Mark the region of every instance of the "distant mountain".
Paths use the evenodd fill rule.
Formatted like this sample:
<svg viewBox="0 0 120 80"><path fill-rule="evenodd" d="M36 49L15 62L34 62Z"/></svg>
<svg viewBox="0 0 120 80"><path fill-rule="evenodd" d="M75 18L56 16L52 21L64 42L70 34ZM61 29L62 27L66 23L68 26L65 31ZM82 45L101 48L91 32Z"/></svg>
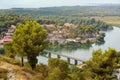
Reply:
<svg viewBox="0 0 120 80"><path fill-rule="evenodd" d="M52 8L56 8L67 7L71 7L69 8L74 7L85 7L92 6L90 7L99 6L120 6L120 4L111 4L113 3L110 4L106 3L102 4L96 3L89 3L85 5L81 5L71 6L65 6L53 7L46 7L34 8L10 8L13 9L39 9Z"/></svg>
<svg viewBox="0 0 120 80"><path fill-rule="evenodd" d="M97 6L120 6L120 4L100 4Z"/></svg>

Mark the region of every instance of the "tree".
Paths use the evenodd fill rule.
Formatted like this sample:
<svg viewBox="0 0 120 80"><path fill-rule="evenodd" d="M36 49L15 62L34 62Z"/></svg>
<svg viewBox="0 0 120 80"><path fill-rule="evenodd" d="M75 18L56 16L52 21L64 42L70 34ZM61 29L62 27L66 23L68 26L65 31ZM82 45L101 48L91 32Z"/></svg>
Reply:
<svg viewBox="0 0 120 80"><path fill-rule="evenodd" d="M85 71L84 72L85 75L87 72L87 76L89 71L89 75L92 79L93 80L114 80L114 77L113 79L112 74L116 68L117 64L117 58L116 53L117 53L114 49L110 48L107 50L106 50L103 54L101 49L94 51L93 52L92 59L90 59L90 60L86 62L86 66L84 68Z"/></svg>
<svg viewBox="0 0 120 80"><path fill-rule="evenodd" d="M85 80L84 76L85 78L86 76L87 75L83 75L83 72L85 72L81 69L75 66L72 66L71 65L69 74L71 78L70 80ZM87 76L87 77L88 77L89 76Z"/></svg>
<svg viewBox="0 0 120 80"><path fill-rule="evenodd" d="M4 45L5 55L11 58L15 58L15 53L13 48L13 44L11 40L10 42L5 43Z"/></svg>
<svg viewBox="0 0 120 80"><path fill-rule="evenodd" d="M27 56L28 62L31 66L33 70L35 67L37 62L37 58L36 58L39 54L41 52L44 50L48 43L47 36L48 35L46 30L39 24L35 21L29 21L24 24L20 24L17 28L14 33L13 39L13 43L14 49L21 57L22 65L23 63L23 57L26 56Z"/></svg>
<svg viewBox="0 0 120 80"><path fill-rule="evenodd" d="M99 36L97 38L97 42L96 40L97 43L104 42L105 33L99 33Z"/></svg>
<svg viewBox="0 0 120 80"><path fill-rule="evenodd" d="M5 34L5 33L6 32L2 32L1 34L3 38Z"/></svg>
<svg viewBox="0 0 120 80"><path fill-rule="evenodd" d="M55 58L51 59L53 58L49 59L48 64L48 76L46 80L67 80L69 78L68 75L69 70L68 65L66 61L57 59L58 58Z"/></svg>

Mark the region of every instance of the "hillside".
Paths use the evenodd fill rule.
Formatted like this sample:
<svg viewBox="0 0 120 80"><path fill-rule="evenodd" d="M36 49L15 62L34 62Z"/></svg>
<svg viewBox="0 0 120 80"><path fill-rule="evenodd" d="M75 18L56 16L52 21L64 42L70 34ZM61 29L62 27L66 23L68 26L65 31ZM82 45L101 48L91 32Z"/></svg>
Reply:
<svg viewBox="0 0 120 80"><path fill-rule="evenodd" d="M9 15L7 14L18 15L21 19L21 17L25 18L23 17L27 17L37 20L47 20L56 21L60 22L61 21L63 22L67 21L65 22L77 21L75 20L80 21L82 19L84 19L95 18L95 19L103 21L110 24L116 25L120 25L120 5L109 5L103 4L105 5L93 6L68 6L56 7L52 7L36 8L20 8L4 9L0 9L0 14L3 15Z"/></svg>
<svg viewBox="0 0 120 80"><path fill-rule="evenodd" d="M10 80L34 80L32 79L37 80L43 80L43 78L44 78L42 73L39 72L39 70L33 70L29 67L26 65L24 66L26 67L21 67L20 64L20 62L16 60L8 58L9 57L1 56L0 54L0 62L1 60L0 65L0 80L2 79L7 80L5 79Z"/></svg>
<svg viewBox="0 0 120 80"><path fill-rule="evenodd" d="M115 49L111 48L110 48L103 53L100 49L95 51L94 52L92 58L89 60L84 62L84 64L80 65L76 67L77 66L68 66L68 63L66 61L55 58L52 58L48 60L48 66L45 67L45 65L38 66L33 70L25 63L24 67L20 67L20 62L16 60L12 59L9 58L4 56L0 56L0 79L9 80L96 80L116 80L117 77L119 77L119 57L120 53L116 52ZM119 78L117 79L119 80ZM89 77L86 77L87 76Z"/></svg>

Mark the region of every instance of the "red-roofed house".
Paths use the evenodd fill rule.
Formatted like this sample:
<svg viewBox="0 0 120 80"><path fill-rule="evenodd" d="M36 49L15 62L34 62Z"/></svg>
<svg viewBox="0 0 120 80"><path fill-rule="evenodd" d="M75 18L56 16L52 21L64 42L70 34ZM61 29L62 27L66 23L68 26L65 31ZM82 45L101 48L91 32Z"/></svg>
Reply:
<svg viewBox="0 0 120 80"><path fill-rule="evenodd" d="M12 37L15 29L16 27L13 25L12 25L8 28L8 32L4 34L6 35L0 40L0 45L2 45L6 42L12 41Z"/></svg>
<svg viewBox="0 0 120 80"><path fill-rule="evenodd" d="M10 36L5 36L3 39L4 42L8 42L12 40L12 37Z"/></svg>
<svg viewBox="0 0 120 80"><path fill-rule="evenodd" d="M0 40L0 44L3 44L5 42L2 40Z"/></svg>

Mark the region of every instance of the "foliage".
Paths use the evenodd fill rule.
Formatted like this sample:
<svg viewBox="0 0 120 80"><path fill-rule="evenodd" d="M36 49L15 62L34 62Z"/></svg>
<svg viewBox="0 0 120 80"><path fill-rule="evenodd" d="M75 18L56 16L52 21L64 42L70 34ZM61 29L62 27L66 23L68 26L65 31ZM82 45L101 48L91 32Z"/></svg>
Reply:
<svg viewBox="0 0 120 80"><path fill-rule="evenodd" d="M10 25L18 25L20 23L26 22L24 21L27 20L27 17L24 17L13 14L6 14L8 15L3 14L1 15L0 16L0 33L5 32L6 32L8 27L10 27Z"/></svg>
<svg viewBox="0 0 120 80"><path fill-rule="evenodd" d="M28 61L32 68L32 69L35 68L37 62L37 58L36 58L39 54L42 50L43 51L46 46L47 46L48 42L47 37L47 33L45 29L43 29L43 27L35 21L29 21L24 24L20 24L17 28L14 33L13 39L13 43L14 49L17 54L19 54L19 56L24 57L22 56L27 56Z"/></svg>
<svg viewBox="0 0 120 80"><path fill-rule="evenodd" d="M86 66L84 68L85 72L83 73L87 74L85 73L90 72L86 75L89 75L90 78L96 80L114 80L114 78L112 76L113 71L116 69L117 64L117 60L116 53L115 49L110 48L107 50L106 50L103 54L101 49L94 51L93 52L92 58L84 64L86 64Z"/></svg>
<svg viewBox="0 0 120 80"><path fill-rule="evenodd" d="M40 64L36 66L35 71L36 71L43 74L43 77L47 77L48 75L48 66L43 64Z"/></svg>
<svg viewBox="0 0 120 80"><path fill-rule="evenodd" d="M46 80L65 80L69 78L68 76L68 72L69 70L67 62L63 60L58 60L60 59L52 58L54 59L49 59L48 64L48 76Z"/></svg>
<svg viewBox="0 0 120 80"><path fill-rule="evenodd" d="M16 55L13 48L13 44L11 40L10 42L5 43L4 45L5 55L11 58L15 58L15 54Z"/></svg>
<svg viewBox="0 0 120 80"><path fill-rule="evenodd" d="M113 72L118 68L115 66L119 66L116 64L118 64L118 60L115 49L110 48L103 53L101 49L94 51L93 50L92 58L84 63L82 67L80 68L79 68L75 66L71 66L69 70L69 72L70 80L117 80L112 76Z"/></svg>
<svg viewBox="0 0 120 80"><path fill-rule="evenodd" d="M27 15L31 17L39 18L37 17L42 16L44 19L44 16L47 16L48 19L51 18L52 15L53 17L57 18L55 17L60 16L62 20L63 15L64 16L78 17L79 15L79 17L86 16L84 17L88 16L86 17L93 16L102 16L100 17L109 16L116 16L114 15L120 16L120 11L119 13L120 9L119 11L119 5L111 5L107 6L104 5L100 6L72 6L68 7L68 6L59 7L55 7L39 8L34 9L36 8L29 8L31 9L25 8L14 8L7 10L1 10L0 13L3 14L17 14L26 16ZM115 13L112 13L113 12ZM36 15L33 15L34 14Z"/></svg>
<svg viewBox="0 0 120 80"><path fill-rule="evenodd" d="M71 77L70 80L85 80L85 78L83 77L85 77L83 73L83 70L78 68L79 67L73 66L72 66L70 67L69 76Z"/></svg>
<svg viewBox="0 0 120 80"><path fill-rule="evenodd" d="M8 80L7 79L7 73L8 71L6 69L0 68L0 79Z"/></svg>
<svg viewBox="0 0 120 80"><path fill-rule="evenodd" d="M120 51L116 53L118 60L117 62L118 64L117 68L120 68Z"/></svg>
<svg viewBox="0 0 120 80"><path fill-rule="evenodd" d="M99 33L99 37L98 35L96 43L98 43L98 44L102 42L104 42L105 33Z"/></svg>

